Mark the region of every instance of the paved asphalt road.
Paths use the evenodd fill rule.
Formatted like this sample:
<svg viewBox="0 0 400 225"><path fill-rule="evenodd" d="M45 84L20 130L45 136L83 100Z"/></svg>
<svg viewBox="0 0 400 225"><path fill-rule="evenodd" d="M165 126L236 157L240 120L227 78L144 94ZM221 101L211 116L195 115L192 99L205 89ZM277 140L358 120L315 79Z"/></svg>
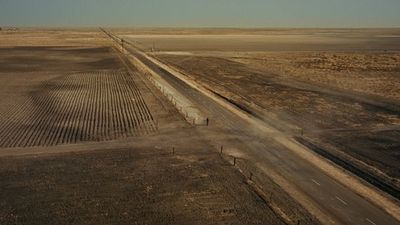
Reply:
<svg viewBox="0 0 400 225"><path fill-rule="evenodd" d="M160 75L176 89L187 97L208 115L211 121L218 121L217 126L233 134L237 134L237 138L247 145L246 154L256 163L265 165L268 168L272 168L309 197L327 214L338 224L379 225L395 225L400 223L382 209L374 204L366 200L346 187L327 175L318 168L298 156L284 147L277 144L272 144L274 141L266 135L263 137L252 136L249 142L249 134L253 133L254 129L244 120L205 95L191 87L179 79L160 68L156 65L138 54L133 48L129 48L130 53L135 56Z"/></svg>

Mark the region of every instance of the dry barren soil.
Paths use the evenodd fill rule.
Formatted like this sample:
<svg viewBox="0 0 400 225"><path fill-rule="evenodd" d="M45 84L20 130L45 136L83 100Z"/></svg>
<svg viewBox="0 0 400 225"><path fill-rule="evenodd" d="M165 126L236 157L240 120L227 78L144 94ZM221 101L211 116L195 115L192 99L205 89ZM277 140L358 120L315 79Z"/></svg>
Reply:
<svg viewBox="0 0 400 225"><path fill-rule="evenodd" d="M276 75L257 72L243 64L226 59L209 57L173 56L161 56L159 57L186 72L207 85L234 100L250 107L255 105L262 109L279 117L283 120L298 127L303 129L306 134L322 140L321 142L335 143L338 148L355 157L374 165L394 177L399 177L398 170L398 157L399 135L398 128L400 124L399 111L355 100L344 96L326 93L314 87L306 87L294 84L290 81L276 79Z"/></svg>
<svg viewBox="0 0 400 225"><path fill-rule="evenodd" d="M186 152L182 154L181 148L175 156L165 149L148 148L130 149L100 150L95 152L69 153L36 157L0 158L0 223L5 225L12 224L275 224L283 224L261 199L243 182L243 177L217 155L209 151Z"/></svg>
<svg viewBox="0 0 400 225"><path fill-rule="evenodd" d="M68 48L40 47L22 48L0 49L0 59L4 65L1 69L1 82L0 137L0 147L19 147L44 146L78 142L83 141L97 141L111 139L115 137L137 135L152 132L156 129L153 117L148 108L136 83L134 76L123 69L123 65L116 59L112 49L108 48Z"/></svg>
<svg viewBox="0 0 400 225"><path fill-rule="evenodd" d="M162 61L174 67L209 88L239 104L243 108L260 117L282 130L306 140L323 149L362 169L383 177L392 184L399 185L399 179L400 113L399 82L400 70L399 45L400 33L399 29L355 30L252 30L247 33L236 30L230 30L214 34L190 33L172 34L167 31L156 33L148 33L137 31L121 33L127 38Z"/></svg>
<svg viewBox="0 0 400 225"><path fill-rule="evenodd" d="M112 46L111 42L100 31L86 30L24 30L0 33L0 157L0 224L165 224L284 224L281 217L254 190L239 171L215 152L214 147L204 140L196 128L188 124L168 100L154 87L149 84L134 67L126 66L127 61ZM273 195L294 208L290 210L306 213L297 203L275 185Z"/></svg>

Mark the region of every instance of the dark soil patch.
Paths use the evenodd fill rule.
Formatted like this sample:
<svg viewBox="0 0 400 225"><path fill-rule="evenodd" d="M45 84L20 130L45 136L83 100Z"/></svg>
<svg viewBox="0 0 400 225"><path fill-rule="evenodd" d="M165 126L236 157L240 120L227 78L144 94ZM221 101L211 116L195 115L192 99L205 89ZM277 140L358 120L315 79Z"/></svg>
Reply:
<svg viewBox="0 0 400 225"><path fill-rule="evenodd" d="M34 72L65 71L88 70L100 70L119 69L124 67L115 57L115 54L112 49L107 47L87 48L61 47L17 47L15 48L6 48L0 49L0 72L29 72L36 71Z"/></svg>
<svg viewBox="0 0 400 225"><path fill-rule="evenodd" d="M0 158L0 224L4 225L15 224L97 224L237 224L271 224L278 225L282 223L267 206L243 181L240 174L232 167L225 164L217 154L185 155L173 155L150 149L120 150L105 152L70 154L37 158Z"/></svg>
<svg viewBox="0 0 400 225"><path fill-rule="evenodd" d="M373 165L385 172L390 176L398 178L400 177L400 130L389 130L387 131L355 132L341 134L339 133L331 133L327 136L322 137L322 139L338 147L349 155L361 159L371 165Z"/></svg>

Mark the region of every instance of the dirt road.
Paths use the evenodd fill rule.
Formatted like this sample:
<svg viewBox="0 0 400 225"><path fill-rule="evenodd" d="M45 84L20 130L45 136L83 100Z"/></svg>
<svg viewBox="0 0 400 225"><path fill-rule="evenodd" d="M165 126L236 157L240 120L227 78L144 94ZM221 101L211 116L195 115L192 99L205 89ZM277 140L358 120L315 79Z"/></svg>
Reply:
<svg viewBox="0 0 400 225"><path fill-rule="evenodd" d="M202 224L286 224L245 181L245 177L231 165L220 157L198 131L196 127L186 123L184 119L160 92L144 81L138 71L127 66L108 41L89 47L65 46L62 38L54 38L60 42L60 46L42 46L42 39L31 46L0 48L0 193L0 224ZM18 39L17 33L9 38ZM13 46L11 39L8 45ZM4 36L0 42L4 44Z"/></svg>
<svg viewBox="0 0 400 225"><path fill-rule="evenodd" d="M310 204L318 207L308 206L310 210L313 207L315 213L324 223L333 224L386 224L390 225L400 223L378 206L368 201L323 172L317 167L295 154L290 150L275 141L270 134L261 132L239 116L233 113L199 91L195 89L145 58L130 48L131 53L166 80L176 89L197 104L199 109L209 116L211 122L211 126L206 128L205 133L209 132L209 138L221 140L216 137L223 132L232 138L239 140L239 146L231 146L241 150L242 157L249 159L259 167L265 171L271 171L278 176L282 177L287 181L289 185L286 189L289 193L294 189L300 190L297 192L292 192L298 200L304 199L304 205ZM224 144L229 146L229 142Z"/></svg>

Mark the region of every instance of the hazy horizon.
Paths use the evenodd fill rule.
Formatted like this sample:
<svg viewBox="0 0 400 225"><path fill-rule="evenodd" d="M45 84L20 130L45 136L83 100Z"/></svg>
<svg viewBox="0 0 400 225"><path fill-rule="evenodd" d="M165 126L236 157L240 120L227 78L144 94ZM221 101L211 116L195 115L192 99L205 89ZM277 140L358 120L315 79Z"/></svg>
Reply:
<svg viewBox="0 0 400 225"><path fill-rule="evenodd" d="M87 0L83 2L76 0L65 1L61 0L39 0L35 1L17 0L10 1L0 0L0 26L37 27L94 27L103 26L107 27L170 28L269 28L273 29L286 28L400 28L400 1L394 0L377 1L373 0L338 0L334 1L322 0L306 0L294 2L290 0L254 0L250 1L228 0L220 0L216 1L208 0L199 1L189 0L172 0L168 1L156 0L119 0L111 2L106 0Z"/></svg>

